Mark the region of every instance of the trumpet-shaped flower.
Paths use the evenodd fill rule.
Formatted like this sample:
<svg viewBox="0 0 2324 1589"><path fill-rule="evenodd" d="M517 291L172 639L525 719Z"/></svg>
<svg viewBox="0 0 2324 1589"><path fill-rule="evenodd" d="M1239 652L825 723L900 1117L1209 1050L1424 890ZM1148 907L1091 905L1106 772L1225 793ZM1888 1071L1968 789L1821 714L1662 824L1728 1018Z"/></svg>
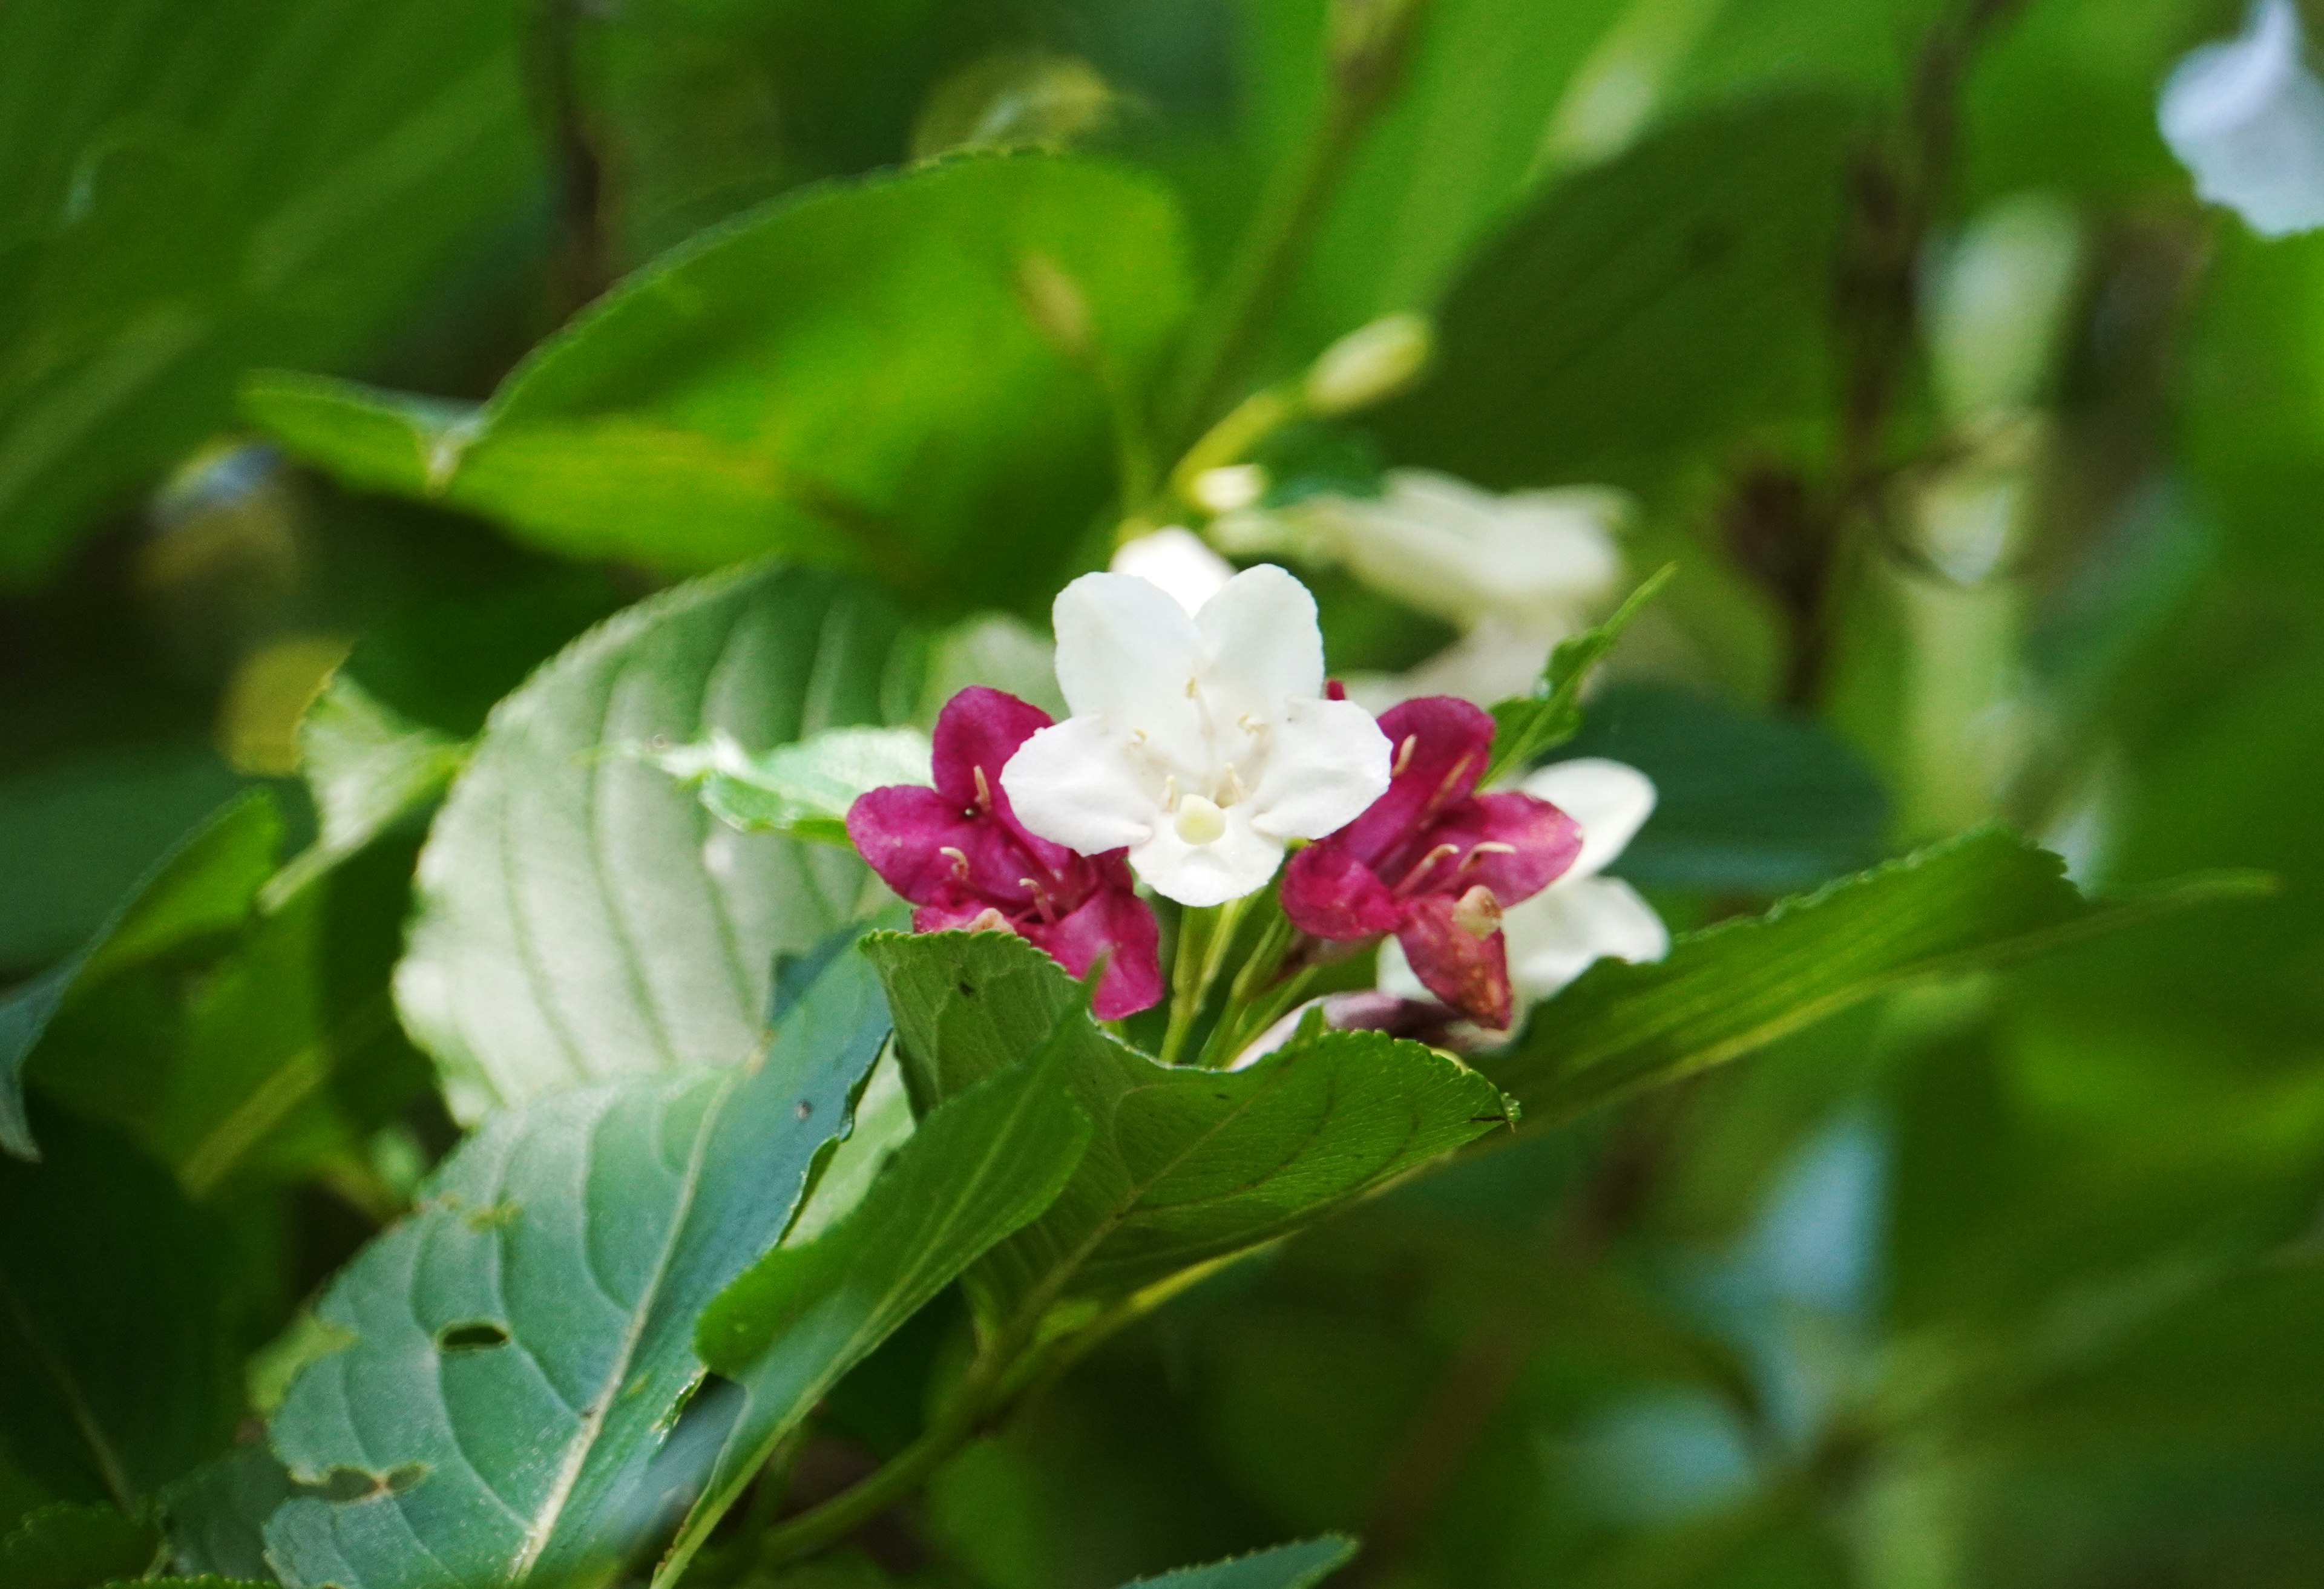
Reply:
<svg viewBox="0 0 2324 1589"><path fill-rule="evenodd" d="M1088 854L1127 849L1130 867L1156 891L1187 906L1215 905L1256 891L1274 875L1289 840L1321 838L1357 817L1389 785L1389 743L1367 712L1347 702L1324 699L1323 651L1314 603L1305 588L1282 569L1265 565L1238 574L1193 615L1155 583L1129 574L1093 573L1072 583L1055 602L1058 682L1073 715L1032 735L1001 776L1017 816L1032 833Z"/></svg>
<svg viewBox="0 0 2324 1589"><path fill-rule="evenodd" d="M1627 882L1600 875L1624 850L1654 809L1656 791L1646 775L1624 764L1600 758L1577 758L1545 767L1526 779L1521 787L1528 794L1552 803L1579 823L1581 845L1569 868L1544 890L1506 910L1501 918L1509 976L1517 1001L1512 1018L1526 1005L1557 993L1601 957L1637 962L1659 960L1669 951L1669 933L1655 912ZM1412 999L1437 990L1393 941L1382 947L1380 988Z"/></svg>
<svg viewBox="0 0 2324 1589"><path fill-rule="evenodd" d="M2293 0L2258 0L2242 35L2196 50L2176 66L2162 92L2158 118L2165 142L2195 178L2198 194L2236 209L2256 233L2276 237L2324 225L2324 87L2301 61L2302 34Z"/></svg>
<svg viewBox="0 0 2324 1589"><path fill-rule="evenodd" d="M1281 900L1291 924L1317 937L1348 941L1393 932L1407 963L1429 992L1470 1018L1504 1027L1512 1016L1512 993L1502 925L1505 913L1538 895L1571 867L1583 844L1574 822L1551 802L1529 793L1474 794L1489 761L1495 726L1490 716L1472 704L1446 696L1401 703L1383 715L1379 724L1396 748L1392 782L1384 796L1345 830L1299 852L1286 872Z"/></svg>
<svg viewBox="0 0 2324 1589"><path fill-rule="evenodd" d="M1080 854L1028 832L1012 811L1000 774L1022 744L1052 722L1042 710L998 690L973 686L955 694L938 716L933 738L933 786L893 785L870 791L853 802L845 822L855 847L882 879L915 906L915 931L1007 929L1030 941L1078 978L1108 956L1093 1006L1100 1018L1116 1018L1152 1006L1163 993L1155 917L1139 897L1121 852Z"/></svg>

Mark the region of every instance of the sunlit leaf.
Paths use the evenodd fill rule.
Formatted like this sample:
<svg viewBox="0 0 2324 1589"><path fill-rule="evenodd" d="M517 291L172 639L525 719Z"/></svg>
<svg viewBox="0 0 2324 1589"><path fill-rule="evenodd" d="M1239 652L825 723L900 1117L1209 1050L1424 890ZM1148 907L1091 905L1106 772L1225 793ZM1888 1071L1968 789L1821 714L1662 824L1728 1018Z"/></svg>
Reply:
<svg viewBox="0 0 2324 1589"><path fill-rule="evenodd" d="M929 736L916 728L832 730L752 758L725 736L651 755L650 759L671 776L698 785L705 805L730 825L743 831L766 831L832 843L848 843L844 817L856 798L872 789L892 785L926 785L931 780Z"/></svg>

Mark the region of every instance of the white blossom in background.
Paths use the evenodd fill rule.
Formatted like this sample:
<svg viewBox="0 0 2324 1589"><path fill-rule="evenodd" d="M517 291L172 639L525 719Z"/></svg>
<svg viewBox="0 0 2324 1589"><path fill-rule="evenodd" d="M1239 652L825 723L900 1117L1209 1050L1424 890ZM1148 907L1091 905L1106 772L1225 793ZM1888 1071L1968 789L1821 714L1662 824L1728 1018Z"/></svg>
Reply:
<svg viewBox="0 0 2324 1589"><path fill-rule="evenodd" d="M1570 869L1541 892L1504 910L1500 922L1520 1022L1526 1005L1554 996L1602 957L1637 963L1661 960L1669 951L1669 932L1655 912L1628 882L1599 875L1620 855L1654 810L1656 795L1652 780L1634 767L1609 759L1583 758L1552 764L1531 774L1520 785L1525 792L1548 801L1574 819L1582 832L1582 850ZM1432 997L1411 969L1392 937L1380 951L1379 987L1414 1000Z"/></svg>
<svg viewBox="0 0 2324 1589"><path fill-rule="evenodd" d="M1001 782L1019 821L1035 834L1087 855L1126 848L1132 870L1158 894L1192 907L1220 905L1263 887L1279 866L1288 840L1324 837L1357 816L1388 787L1391 748L1368 712L1349 702L1325 700L1323 648L1314 597L1284 569L1263 565L1238 574L1194 613L1153 582L1120 573L1089 574L1070 583L1054 603L1058 681L1072 716L1030 738L1004 767Z"/></svg>
<svg viewBox="0 0 2324 1589"><path fill-rule="evenodd" d="M2157 119L2167 144L2192 174L2200 196L2234 208L2255 232L2273 238L2324 225L2324 87L2302 62L2302 32L2293 0L2258 0L2240 36L2191 51L2172 72L2162 91Z"/></svg>
<svg viewBox="0 0 2324 1589"><path fill-rule="evenodd" d="M1194 534L1183 527L1170 526L1137 537L1119 547L1110 562L1110 572L1144 579L1165 591L1190 613L1197 611L1224 587L1235 573L1234 567Z"/></svg>
<svg viewBox="0 0 2324 1589"><path fill-rule="evenodd" d="M1613 534L1627 509L1620 494L1596 487L1494 494L1442 473L1408 469L1390 472L1379 499L1322 495L1274 513L1226 515L1213 525L1213 537L1230 551L1280 551L1344 566L1369 585L1460 628L1463 638L1441 655L1396 680L1350 680L1350 693L1378 709L1416 695L1447 693L1484 704L1530 690L1554 645L1587 626L1617 593L1623 568Z"/></svg>

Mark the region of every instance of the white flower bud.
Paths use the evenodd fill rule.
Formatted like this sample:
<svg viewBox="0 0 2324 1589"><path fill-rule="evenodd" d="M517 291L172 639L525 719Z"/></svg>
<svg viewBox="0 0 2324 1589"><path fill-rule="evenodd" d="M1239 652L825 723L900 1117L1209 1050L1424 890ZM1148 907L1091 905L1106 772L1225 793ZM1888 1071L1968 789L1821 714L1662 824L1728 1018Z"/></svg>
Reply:
<svg viewBox="0 0 2324 1589"><path fill-rule="evenodd" d="M1265 495L1268 482L1266 470L1260 465L1245 464L1206 469L1193 480L1190 494L1196 505L1213 514L1232 513L1254 505Z"/></svg>
<svg viewBox="0 0 2324 1589"><path fill-rule="evenodd" d="M1420 373L1430 357L1434 341L1427 319L1416 314L1401 313L1377 319L1338 339L1317 358L1305 377L1304 396L1307 408L1316 415L1332 416L1351 412L1380 402L1400 391Z"/></svg>
<svg viewBox="0 0 2324 1589"><path fill-rule="evenodd" d="M2199 195L2234 208L2261 235L2279 236L2324 226L2324 87L2301 62L2301 30L2292 0L2259 0L2241 36L2199 49L2181 60L2163 87L2158 115L2162 133L2176 156L2193 173Z"/></svg>

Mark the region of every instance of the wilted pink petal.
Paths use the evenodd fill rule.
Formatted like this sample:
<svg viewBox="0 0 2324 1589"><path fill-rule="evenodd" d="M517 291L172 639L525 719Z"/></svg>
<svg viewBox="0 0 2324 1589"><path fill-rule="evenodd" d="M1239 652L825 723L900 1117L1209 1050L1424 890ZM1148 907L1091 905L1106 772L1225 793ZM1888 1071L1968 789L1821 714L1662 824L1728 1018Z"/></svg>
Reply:
<svg viewBox="0 0 2324 1589"><path fill-rule="evenodd" d="M1506 1029L1513 1017L1513 1000L1508 974L1504 941L1496 919L1494 929L1481 935L1462 919L1465 914L1456 899L1439 895L1414 901L1396 935L1410 966L1424 986L1455 1010L1485 1025Z"/></svg>

